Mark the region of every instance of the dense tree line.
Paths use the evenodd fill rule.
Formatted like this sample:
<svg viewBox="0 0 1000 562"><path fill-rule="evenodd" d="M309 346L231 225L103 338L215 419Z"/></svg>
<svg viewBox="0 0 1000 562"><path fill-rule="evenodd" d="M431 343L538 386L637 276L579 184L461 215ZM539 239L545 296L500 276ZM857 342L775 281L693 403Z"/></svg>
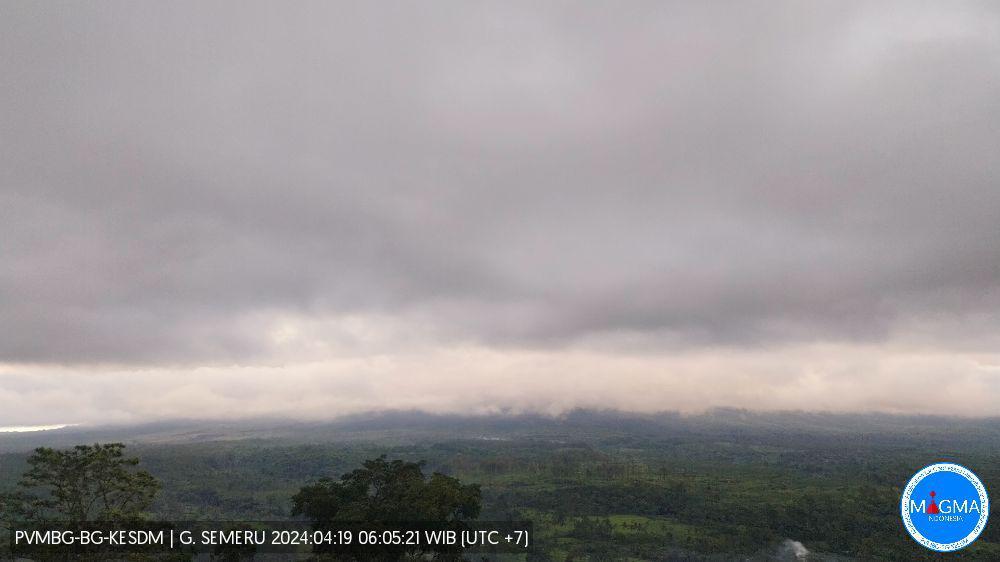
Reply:
<svg viewBox="0 0 1000 562"><path fill-rule="evenodd" d="M236 442L177 446L142 446L132 450L143 457L141 466L118 445L35 452L30 461L0 454L0 466L34 474L4 497L8 515L80 513L86 490L105 489L114 497L131 486L81 488L81 494L51 493L58 488L40 484L57 474L79 483L84 459L94 459L92 475L120 475L125 483L140 484L153 473L163 482L158 494L140 493L124 503L97 501L90 515L210 520L307 518L313 521L415 519L526 519L535 521L537 546L532 559L678 559L733 555L751 559L769 552L788 538L803 542L811 550L849 557L907 560L930 556L902 531L896 507L903 482L934 453L917 447L847 444L840 438L811 442L790 437L784 448L765 443L640 441L614 437L628 449L601 449L599 445L561 443L557 446L536 440L502 442L456 441L396 445L368 443L290 445ZM1000 460L992 449L963 451L963 458L986 483L1000 481ZM964 559L997 559L1000 555L1000 526L990 524L978 542L962 552ZM614 467L640 467L619 471Z"/></svg>

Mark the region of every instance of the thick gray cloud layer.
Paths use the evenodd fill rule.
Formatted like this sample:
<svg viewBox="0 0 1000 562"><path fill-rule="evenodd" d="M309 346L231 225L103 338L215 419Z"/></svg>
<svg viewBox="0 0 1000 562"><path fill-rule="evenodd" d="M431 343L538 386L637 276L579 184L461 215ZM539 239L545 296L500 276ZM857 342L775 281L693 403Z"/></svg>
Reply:
<svg viewBox="0 0 1000 562"><path fill-rule="evenodd" d="M272 318L378 317L402 322L433 342L551 350L571 345L604 349L734 347L754 349L813 342L872 343L900 339L983 350L1000 344L1000 11L991 3L423 2L170 2L7 2L0 14L0 363L168 365L266 361L276 352Z"/></svg>

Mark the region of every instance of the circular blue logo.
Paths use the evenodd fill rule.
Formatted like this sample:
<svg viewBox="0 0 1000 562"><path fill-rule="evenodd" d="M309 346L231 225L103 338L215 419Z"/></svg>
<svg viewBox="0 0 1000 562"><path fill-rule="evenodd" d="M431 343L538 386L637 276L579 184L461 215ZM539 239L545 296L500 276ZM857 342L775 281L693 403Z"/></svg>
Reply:
<svg viewBox="0 0 1000 562"><path fill-rule="evenodd" d="M949 552L964 548L976 540L986 526L989 512L989 500L985 487L973 472L962 466L950 463L936 463L922 469L911 478L904 489L901 500L901 513L904 525L914 540L929 549L940 552Z"/></svg>

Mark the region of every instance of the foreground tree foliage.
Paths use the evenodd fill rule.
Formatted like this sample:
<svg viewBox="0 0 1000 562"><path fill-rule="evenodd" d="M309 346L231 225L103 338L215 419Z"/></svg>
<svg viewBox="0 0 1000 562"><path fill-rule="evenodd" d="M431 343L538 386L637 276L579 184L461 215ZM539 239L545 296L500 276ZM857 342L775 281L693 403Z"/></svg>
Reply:
<svg viewBox="0 0 1000 562"><path fill-rule="evenodd" d="M148 471L136 469L138 458L124 456L125 445L121 443L79 445L66 451L38 447L27 460L30 468L22 475L17 491L2 496L4 518L26 521L56 521L76 523L91 521L131 521L143 519L160 487L159 483Z"/></svg>
<svg viewBox="0 0 1000 562"><path fill-rule="evenodd" d="M376 529L379 524L397 522L423 522L448 526L460 525L464 521L477 518L481 509L481 492L478 485L464 485L457 479L436 472L428 478L423 474L423 464L398 460L388 461L382 456L375 459L364 461L362 467L342 476L339 481L325 477L315 484L304 486L293 498L293 515L304 516L312 521L317 529L335 528L337 522L362 522ZM440 559L461 557L459 551L399 545L380 548L339 549L347 558L360 559L385 560L430 554Z"/></svg>

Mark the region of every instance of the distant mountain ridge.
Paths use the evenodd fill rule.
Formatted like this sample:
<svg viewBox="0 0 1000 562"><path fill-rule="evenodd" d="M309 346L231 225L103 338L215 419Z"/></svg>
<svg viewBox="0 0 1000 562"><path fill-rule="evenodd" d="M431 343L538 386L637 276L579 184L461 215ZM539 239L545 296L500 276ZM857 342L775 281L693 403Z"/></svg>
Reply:
<svg viewBox="0 0 1000 562"><path fill-rule="evenodd" d="M532 414L501 414L479 415L435 414L416 411L391 411L349 415L327 421L300 421L280 419L256 419L227 421L173 420L130 425L76 426L39 432L0 434L0 450L9 451L25 450L39 446L67 446L80 443L118 441L129 443L182 443L245 440L319 442L370 440L407 440L448 437L458 439L497 438L572 440L596 433L646 439L693 439L724 435L768 440L790 435L814 435L818 437L875 440L888 439L898 444L913 439L988 445L1000 443L1000 418L974 418L898 415L877 413L847 414L812 412L757 412L735 409L716 409L700 414L688 415L671 412L645 414L608 410L575 410L559 416Z"/></svg>

